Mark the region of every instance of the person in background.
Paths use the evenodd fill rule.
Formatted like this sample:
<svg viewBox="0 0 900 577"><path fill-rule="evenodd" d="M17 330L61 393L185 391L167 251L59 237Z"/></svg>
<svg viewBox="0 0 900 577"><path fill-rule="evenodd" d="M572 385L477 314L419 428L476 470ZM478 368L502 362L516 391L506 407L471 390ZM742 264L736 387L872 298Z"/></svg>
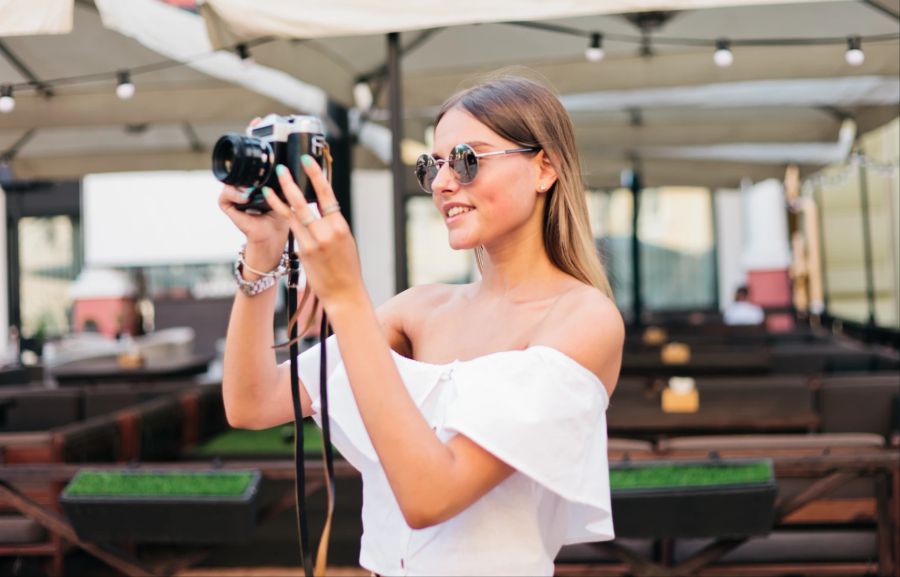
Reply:
<svg viewBox="0 0 900 577"><path fill-rule="evenodd" d="M737 287L735 293L734 300L725 310L723 316L725 324L730 325L755 325L762 324L765 319L765 313L761 307L749 301L749 289L744 285Z"/></svg>

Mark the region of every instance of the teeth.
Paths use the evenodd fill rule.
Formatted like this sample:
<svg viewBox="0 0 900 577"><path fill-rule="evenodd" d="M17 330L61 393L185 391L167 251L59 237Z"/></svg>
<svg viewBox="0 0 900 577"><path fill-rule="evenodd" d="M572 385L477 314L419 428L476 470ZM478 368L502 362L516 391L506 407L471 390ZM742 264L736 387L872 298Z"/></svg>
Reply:
<svg viewBox="0 0 900 577"><path fill-rule="evenodd" d="M448 217L452 217L465 212L472 210L472 208L464 207L460 206L456 206L451 208L448 212Z"/></svg>

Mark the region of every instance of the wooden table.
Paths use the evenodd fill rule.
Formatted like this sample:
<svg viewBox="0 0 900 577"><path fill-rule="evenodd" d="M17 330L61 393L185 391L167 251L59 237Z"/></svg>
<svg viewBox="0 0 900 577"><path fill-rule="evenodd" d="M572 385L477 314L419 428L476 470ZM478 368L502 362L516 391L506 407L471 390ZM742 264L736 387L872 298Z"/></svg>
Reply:
<svg viewBox="0 0 900 577"><path fill-rule="evenodd" d="M210 355L194 355L169 359L151 360L141 367L133 368L121 368L115 358L90 359L72 362L52 369L51 373L60 385L106 382L138 382L170 380L194 376L206 372L210 362L214 357Z"/></svg>
<svg viewBox="0 0 900 577"><path fill-rule="evenodd" d="M704 390L700 388L700 409L694 413L669 413L663 412L658 394L650 397L639 391L625 390L614 393L607 414L607 423L610 433L644 436L654 436L672 434L778 432L813 432L819 424L819 417L812 405L812 400L787 403L781 398L751 391L738 394L733 390Z"/></svg>
<svg viewBox="0 0 900 577"><path fill-rule="evenodd" d="M760 347L749 347L740 349L729 348L728 350L692 348L689 362L682 364L667 364L662 362L660 350L626 351L623 356L623 363L621 371L623 375L672 376L688 376L718 374L761 374L769 371L771 360L768 349Z"/></svg>

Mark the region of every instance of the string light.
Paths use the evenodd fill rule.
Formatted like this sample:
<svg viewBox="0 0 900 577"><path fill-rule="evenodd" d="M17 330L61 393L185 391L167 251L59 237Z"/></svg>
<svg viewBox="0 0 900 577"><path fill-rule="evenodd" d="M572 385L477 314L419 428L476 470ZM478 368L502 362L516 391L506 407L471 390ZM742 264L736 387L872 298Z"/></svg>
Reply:
<svg viewBox="0 0 900 577"><path fill-rule="evenodd" d="M726 68L732 66L734 59L733 54L730 48L730 41L726 39L718 39L715 44L716 49L713 56L713 59L716 65L721 68Z"/></svg>
<svg viewBox="0 0 900 577"><path fill-rule="evenodd" d="M0 112L5 113L11 112L15 107L15 100L13 96L13 91L12 86L7 84L0 88Z"/></svg>
<svg viewBox="0 0 900 577"><path fill-rule="evenodd" d="M861 47L861 38L858 36L849 36L847 40L848 47L845 53L845 59L848 64L852 66L859 66L863 64L865 59L865 55Z"/></svg>
<svg viewBox="0 0 900 577"><path fill-rule="evenodd" d="M119 71L117 75L118 82L116 88L116 93L119 99L126 100L132 98L135 92L135 87L130 78L130 73L127 71Z"/></svg>
<svg viewBox="0 0 900 577"><path fill-rule="evenodd" d="M254 65L255 61L252 56L250 52L249 48L246 43L241 43L236 45L235 50L236 54L240 59L242 64L246 67L250 67Z"/></svg>
<svg viewBox="0 0 900 577"><path fill-rule="evenodd" d="M595 62L601 61L605 57L605 52L602 46L603 35L599 33L592 33L590 37L590 42L588 47L585 51L585 56L588 61Z"/></svg>

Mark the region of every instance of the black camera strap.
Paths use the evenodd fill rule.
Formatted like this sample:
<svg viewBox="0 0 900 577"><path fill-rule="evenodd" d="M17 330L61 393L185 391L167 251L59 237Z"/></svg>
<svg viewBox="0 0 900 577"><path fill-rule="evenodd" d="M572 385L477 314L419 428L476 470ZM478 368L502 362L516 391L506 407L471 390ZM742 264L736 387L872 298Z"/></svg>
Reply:
<svg viewBox="0 0 900 577"><path fill-rule="evenodd" d="M305 493L306 489L305 476L303 420L297 359L299 353L298 322L291 322L297 307L297 292L296 288L299 283L300 262L294 250L294 237L292 231L287 238L290 256L290 265L288 279L287 314L289 325L289 348L292 398L295 426L294 442L296 515L300 550L300 559L306 577L313 577L312 561L309 555L309 531L306 513Z"/></svg>
<svg viewBox="0 0 900 577"><path fill-rule="evenodd" d="M293 318L297 310L297 287L299 283L300 261L294 250L294 237L292 231L288 236L289 262L287 312L289 328L291 384L295 426L294 441L296 510L301 562L306 577L324 577L326 573L328 548L335 504L334 466L333 450L331 442L327 387L327 350L326 343L330 330L326 313L323 307L319 336L320 362L319 383L325 487L327 494L327 510L325 523L318 546L314 568L310 551L310 541L306 507L306 490L303 421L298 370L299 341L298 334L299 320ZM330 148L326 145L323 151L326 174L330 182L332 174L332 160Z"/></svg>

